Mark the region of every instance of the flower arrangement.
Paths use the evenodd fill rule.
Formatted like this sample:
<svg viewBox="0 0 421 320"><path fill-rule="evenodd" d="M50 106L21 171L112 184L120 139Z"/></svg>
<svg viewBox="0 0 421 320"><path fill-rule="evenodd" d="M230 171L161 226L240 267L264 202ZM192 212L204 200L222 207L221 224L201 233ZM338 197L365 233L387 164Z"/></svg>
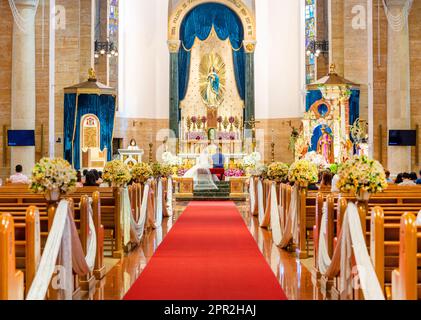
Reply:
<svg viewBox="0 0 421 320"><path fill-rule="evenodd" d="M314 151L310 152L309 152L305 155L304 159L313 163L320 169L318 170L323 170L329 167L329 165L325 158L321 155Z"/></svg>
<svg viewBox="0 0 421 320"><path fill-rule="evenodd" d="M175 155L174 155L170 152L164 152L162 155L162 159L164 163L164 164L175 167L175 166L179 166L183 164L183 160L179 157Z"/></svg>
<svg viewBox="0 0 421 320"><path fill-rule="evenodd" d="M254 152L249 155L245 156L243 159L243 165L247 168L253 168L257 166L261 160L262 159L261 154L257 152Z"/></svg>
<svg viewBox="0 0 421 320"><path fill-rule="evenodd" d="M153 172L149 164L145 163L141 162L143 163L138 163L133 166L132 169L131 173L132 177L136 182L140 183L144 183L150 178L153 176Z"/></svg>
<svg viewBox="0 0 421 320"><path fill-rule="evenodd" d="M233 169L230 169L226 170L224 175L227 177L241 177L245 176L245 171L241 169L237 168Z"/></svg>
<svg viewBox="0 0 421 320"><path fill-rule="evenodd" d="M32 171L31 183L29 189L34 193L42 193L46 194L52 191L57 191L61 194L67 194L75 189L77 180L76 171L72 167L69 162L61 158L49 159L51 158L43 158L35 166Z"/></svg>
<svg viewBox="0 0 421 320"><path fill-rule="evenodd" d="M317 165L307 160L303 159L299 160L292 164L289 170L288 177L289 181L292 182L297 183L302 186L308 186L308 184L317 183L318 181L318 170Z"/></svg>
<svg viewBox="0 0 421 320"><path fill-rule="evenodd" d="M371 159L366 156L354 156L353 158L340 166L338 173L340 178L337 185L338 189L343 193L353 192L357 195L367 192L372 194L382 192L388 187L384 168L378 161Z"/></svg>
<svg viewBox="0 0 421 320"><path fill-rule="evenodd" d="M173 172L172 166L166 164L154 163L151 166L152 171L155 178L164 178L172 176Z"/></svg>
<svg viewBox="0 0 421 320"><path fill-rule="evenodd" d="M280 162L271 163L268 167L267 175L269 179L273 181L280 182L285 181L288 177L289 170L289 166L287 164Z"/></svg>
<svg viewBox="0 0 421 320"><path fill-rule="evenodd" d="M132 178L128 167L123 161L119 160L114 160L107 163L104 169L103 176L103 180L116 187L123 187L130 182L131 178Z"/></svg>
<svg viewBox="0 0 421 320"><path fill-rule="evenodd" d="M266 179L268 176L268 168L267 166L262 164L263 165L259 165L254 168L253 167L250 171L251 176L258 177L262 177L260 178Z"/></svg>

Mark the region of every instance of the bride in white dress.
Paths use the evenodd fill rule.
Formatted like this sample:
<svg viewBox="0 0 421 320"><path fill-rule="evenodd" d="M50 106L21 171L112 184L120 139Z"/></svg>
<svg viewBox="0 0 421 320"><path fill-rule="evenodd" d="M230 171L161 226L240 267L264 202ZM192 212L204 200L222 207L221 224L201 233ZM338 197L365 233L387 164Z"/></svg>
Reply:
<svg viewBox="0 0 421 320"><path fill-rule="evenodd" d="M186 178L193 178L194 184L194 191L209 190L218 190L218 188L214 181L210 170L212 167L210 163L210 159L209 154L207 150L204 150L201 154L197 160L197 164L188 171L186 173L184 176Z"/></svg>

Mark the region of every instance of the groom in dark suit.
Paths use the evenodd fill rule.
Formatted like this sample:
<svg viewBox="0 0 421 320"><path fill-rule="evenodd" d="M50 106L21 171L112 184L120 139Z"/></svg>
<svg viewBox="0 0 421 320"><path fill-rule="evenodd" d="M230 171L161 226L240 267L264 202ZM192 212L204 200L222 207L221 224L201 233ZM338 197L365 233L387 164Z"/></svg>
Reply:
<svg viewBox="0 0 421 320"><path fill-rule="evenodd" d="M216 153L212 156L213 166L214 169L222 169L224 168L225 160L225 156L222 154L221 149L219 146Z"/></svg>

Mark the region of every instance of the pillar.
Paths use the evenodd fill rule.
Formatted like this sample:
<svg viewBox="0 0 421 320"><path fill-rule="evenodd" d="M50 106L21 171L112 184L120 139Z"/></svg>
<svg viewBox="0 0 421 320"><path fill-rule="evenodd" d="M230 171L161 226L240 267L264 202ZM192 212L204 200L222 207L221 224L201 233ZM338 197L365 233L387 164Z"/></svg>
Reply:
<svg viewBox="0 0 421 320"><path fill-rule="evenodd" d="M179 129L180 114L179 103L179 84L178 61L178 54L181 42L177 40L173 41L169 41L168 45L170 52L170 95L169 108L170 106L169 115L169 127L174 133L176 138L180 138L179 135L180 134Z"/></svg>
<svg viewBox="0 0 421 320"><path fill-rule="evenodd" d="M13 27L13 35L12 56L13 54L12 69L11 100L11 126L12 130L35 130L36 104L35 65L35 30L36 0L14 0L18 11L21 18L18 25L15 20ZM23 165L24 173L29 175L35 163L35 147L13 147L11 150L11 166L13 171L17 164Z"/></svg>
<svg viewBox="0 0 421 320"><path fill-rule="evenodd" d="M410 67L409 44L409 32L407 14L404 10L408 0L395 0L393 1L388 1L388 9L390 14L395 16L403 12L403 18L399 25L396 25L395 21L389 21L388 32L388 54L387 77L387 116L388 130L403 130L411 128L410 87ZM411 147L406 147L388 146L388 162L389 170L394 173L405 172L411 171Z"/></svg>
<svg viewBox="0 0 421 320"><path fill-rule="evenodd" d="M256 45L256 41L244 41L244 46L246 53L245 52L246 57L245 62L246 60L245 71L245 104L244 121L246 122L252 120L255 116L255 89L254 58L254 54Z"/></svg>

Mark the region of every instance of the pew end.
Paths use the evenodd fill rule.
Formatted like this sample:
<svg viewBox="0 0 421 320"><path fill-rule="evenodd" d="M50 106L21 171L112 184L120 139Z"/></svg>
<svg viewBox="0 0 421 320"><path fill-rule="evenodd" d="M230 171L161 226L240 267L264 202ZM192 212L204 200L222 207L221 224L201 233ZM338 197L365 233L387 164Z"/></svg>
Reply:
<svg viewBox="0 0 421 320"><path fill-rule="evenodd" d="M0 289L0 300L24 300L24 275L20 270L16 270L15 253L15 233L13 217L9 214L0 215Z"/></svg>

